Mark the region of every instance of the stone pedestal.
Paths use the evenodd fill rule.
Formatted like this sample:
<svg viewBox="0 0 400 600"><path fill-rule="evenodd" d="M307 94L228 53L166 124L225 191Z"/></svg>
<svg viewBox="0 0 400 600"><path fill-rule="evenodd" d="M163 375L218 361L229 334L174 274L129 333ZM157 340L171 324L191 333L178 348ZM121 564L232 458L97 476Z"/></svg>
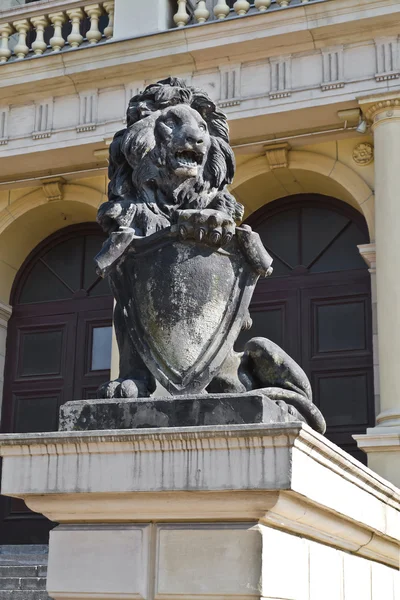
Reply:
<svg viewBox="0 0 400 600"><path fill-rule="evenodd" d="M336 600L390 600L399 599L400 495L398 490L302 423L284 423L106 431L68 432L37 434L10 434L0 436L0 452L3 458L2 494L23 498L30 508L61 524L50 533L48 592L54 600L203 599Z"/></svg>

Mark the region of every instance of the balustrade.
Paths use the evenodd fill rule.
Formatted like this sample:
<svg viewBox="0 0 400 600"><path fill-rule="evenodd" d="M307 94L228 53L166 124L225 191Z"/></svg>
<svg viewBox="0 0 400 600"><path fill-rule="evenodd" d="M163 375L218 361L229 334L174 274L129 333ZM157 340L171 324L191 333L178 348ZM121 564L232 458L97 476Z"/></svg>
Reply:
<svg viewBox="0 0 400 600"><path fill-rule="evenodd" d="M34 3L18 8L18 10L10 10L0 15L0 64L13 60L23 60L30 56L40 56L44 54L56 53L68 48L77 48L85 44L90 46L113 37L114 7L114 0L89 4L87 0L79 6L76 1L72 2L57 3L62 10L46 11L41 7L35 8ZM13 19L12 14L19 18ZM71 10L66 6L71 4Z"/></svg>
<svg viewBox="0 0 400 600"><path fill-rule="evenodd" d="M311 0L253 0L250 2L246 0L184 0L176 0L178 7L177 13L174 16L174 22L179 27L183 27L189 24L202 23L212 20L222 20L230 16L243 16L247 14L253 14L265 12L269 9L280 8L308 3Z"/></svg>

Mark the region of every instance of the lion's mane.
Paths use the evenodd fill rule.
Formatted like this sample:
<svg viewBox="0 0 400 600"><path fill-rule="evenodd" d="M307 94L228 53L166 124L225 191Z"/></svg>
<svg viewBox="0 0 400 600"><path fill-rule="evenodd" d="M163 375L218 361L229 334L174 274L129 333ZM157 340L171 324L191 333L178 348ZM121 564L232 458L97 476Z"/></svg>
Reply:
<svg viewBox="0 0 400 600"><path fill-rule="evenodd" d="M110 148L109 179L109 201L129 200L135 202L146 202L145 191L146 187L157 186L157 178L163 165L162 150L157 146L155 136L155 124L161 110L180 104L186 104L199 113L208 125L211 141L205 165L201 176L183 183L180 189L175 191L174 204L178 208L203 208L211 203L214 198L233 180L235 165L234 155L229 143L229 132L227 119L205 92L186 85L180 78L170 78L148 86L144 91L131 99L127 111L127 127L116 134Z"/></svg>

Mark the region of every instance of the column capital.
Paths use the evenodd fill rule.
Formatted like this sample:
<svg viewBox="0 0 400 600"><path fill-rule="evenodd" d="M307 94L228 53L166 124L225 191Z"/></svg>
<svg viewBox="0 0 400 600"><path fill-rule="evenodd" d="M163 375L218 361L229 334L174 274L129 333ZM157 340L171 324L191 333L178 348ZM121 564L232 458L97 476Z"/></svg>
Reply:
<svg viewBox="0 0 400 600"><path fill-rule="evenodd" d="M372 274L376 272L376 248L375 243L370 243L368 244L358 245L358 247L360 254L368 266L369 268L369 272Z"/></svg>
<svg viewBox="0 0 400 600"><path fill-rule="evenodd" d="M359 100L359 104L363 113L368 121L369 121L375 126L384 121L391 119L400 119L400 95L399 91L394 93L389 93L380 95L376 95L360 99Z"/></svg>

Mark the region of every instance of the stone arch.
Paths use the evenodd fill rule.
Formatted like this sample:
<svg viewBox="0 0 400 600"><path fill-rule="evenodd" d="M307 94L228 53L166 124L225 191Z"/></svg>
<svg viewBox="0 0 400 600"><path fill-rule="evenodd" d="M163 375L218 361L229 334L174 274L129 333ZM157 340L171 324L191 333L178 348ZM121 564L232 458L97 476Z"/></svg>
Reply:
<svg viewBox="0 0 400 600"><path fill-rule="evenodd" d="M266 158L261 156L244 163L238 169L231 190L245 206L247 217L261 206L281 197L303 193L318 193L329 196L335 196L351 205L364 215L367 223L371 242L375 237L374 208L374 193L368 184L352 169L336 159L313 152L298 150L291 150L288 155L288 167L271 170ZM250 186L245 184L250 183L262 186L262 193L257 197L252 197Z"/></svg>
<svg viewBox="0 0 400 600"><path fill-rule="evenodd" d="M63 189L62 199L49 201L41 187L30 191L0 212L0 302L8 305L13 281L22 263L32 250L44 239L56 231L70 225L85 222L95 221L98 206L107 199L105 194L89 186L72 184L64 184Z"/></svg>

